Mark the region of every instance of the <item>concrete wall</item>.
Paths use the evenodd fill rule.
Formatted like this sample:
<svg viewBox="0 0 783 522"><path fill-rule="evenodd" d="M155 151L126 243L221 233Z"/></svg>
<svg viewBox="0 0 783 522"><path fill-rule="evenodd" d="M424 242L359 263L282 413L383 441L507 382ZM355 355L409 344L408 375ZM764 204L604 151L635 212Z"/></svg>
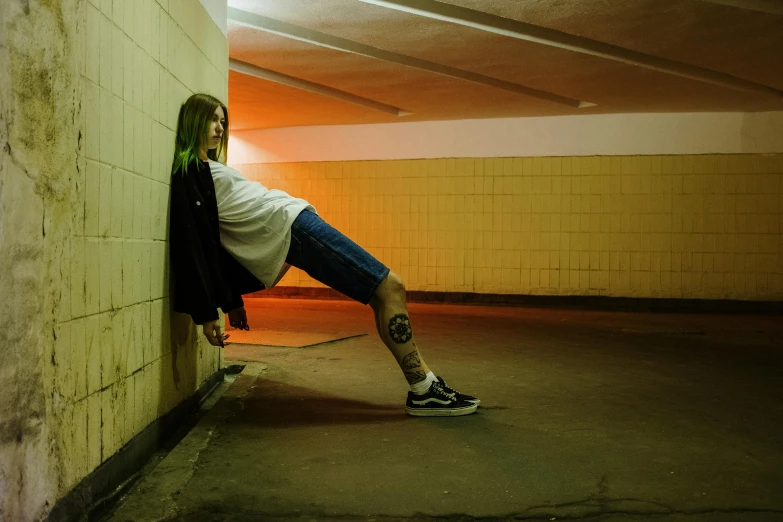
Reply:
<svg viewBox="0 0 783 522"><path fill-rule="evenodd" d="M783 154L591 156L438 159L235 164L243 174L269 187L279 188L313 203L321 215L401 275L410 290L461 292L769 300L783 300ZM302 272L292 269L281 282L281 286L322 286Z"/></svg>
<svg viewBox="0 0 783 522"><path fill-rule="evenodd" d="M192 91L205 91L227 99L227 40L198 0L8 0L0 6L0 132L0 305L4 324L0 331L0 388L5 396L0 406L0 520L39 520L55 502L147 425L187 397L220 366L220 352L200 341L189 318L169 314L167 262L167 219L173 139L178 107Z"/></svg>
<svg viewBox="0 0 783 522"><path fill-rule="evenodd" d="M210 16L213 21L225 36L227 36L227 0L200 0L200 2Z"/></svg>

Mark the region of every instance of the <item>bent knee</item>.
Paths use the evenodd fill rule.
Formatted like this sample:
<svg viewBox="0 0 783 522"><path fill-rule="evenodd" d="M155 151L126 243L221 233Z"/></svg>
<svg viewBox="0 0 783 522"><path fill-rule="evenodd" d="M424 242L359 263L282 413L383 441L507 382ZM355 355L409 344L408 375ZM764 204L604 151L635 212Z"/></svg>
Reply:
<svg viewBox="0 0 783 522"><path fill-rule="evenodd" d="M406 289L403 280L398 275L393 272L389 272L387 276L380 284L376 290L374 297L382 301L394 299L404 299L406 294Z"/></svg>

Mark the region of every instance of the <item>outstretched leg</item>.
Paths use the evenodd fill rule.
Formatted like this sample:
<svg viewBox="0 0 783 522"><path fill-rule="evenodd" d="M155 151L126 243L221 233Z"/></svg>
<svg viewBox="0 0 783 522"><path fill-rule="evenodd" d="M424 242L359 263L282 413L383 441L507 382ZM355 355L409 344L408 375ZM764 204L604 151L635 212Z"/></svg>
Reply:
<svg viewBox="0 0 783 522"><path fill-rule="evenodd" d="M369 303L375 314L377 330L381 338L396 359L409 384L413 385L425 380L429 370L417 347L407 309L404 284L399 276L392 272L381 282Z"/></svg>
<svg viewBox="0 0 783 522"><path fill-rule="evenodd" d="M291 227L291 244L285 262L301 269L317 280L364 304L369 304L375 312L376 325L379 335L394 356L411 388L406 405L406 411L412 415L428 416L443 415L463 415L474 412L479 402L477 398L458 393L431 372L419 353L408 314L404 284L400 278L358 245L324 221L312 211L302 211Z"/></svg>
<svg viewBox="0 0 783 522"><path fill-rule="evenodd" d="M376 325L380 337L395 357L411 388L406 405L407 413L418 416L457 416L475 412L480 401L474 397L461 394L448 387L444 381L434 375L424 361L417 346L407 308L406 301L405 287L400 277L391 272L381 283L369 303L375 313Z"/></svg>

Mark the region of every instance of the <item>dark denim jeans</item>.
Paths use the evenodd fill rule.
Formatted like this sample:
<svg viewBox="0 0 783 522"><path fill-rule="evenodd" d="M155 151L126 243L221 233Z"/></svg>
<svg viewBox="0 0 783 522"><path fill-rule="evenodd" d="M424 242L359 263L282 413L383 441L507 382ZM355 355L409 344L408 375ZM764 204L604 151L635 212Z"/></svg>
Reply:
<svg viewBox="0 0 783 522"><path fill-rule="evenodd" d="M388 268L357 244L327 223L314 212L305 210L297 218L292 225L290 246L286 262L304 271L313 278L355 300L367 305L378 286L390 272Z"/></svg>

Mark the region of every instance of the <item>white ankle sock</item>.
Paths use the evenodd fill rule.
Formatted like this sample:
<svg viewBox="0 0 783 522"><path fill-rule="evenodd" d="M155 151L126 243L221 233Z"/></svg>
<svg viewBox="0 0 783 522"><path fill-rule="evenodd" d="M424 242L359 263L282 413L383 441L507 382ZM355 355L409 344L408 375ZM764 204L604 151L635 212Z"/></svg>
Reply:
<svg viewBox="0 0 783 522"><path fill-rule="evenodd" d="M436 377L432 371L431 371L426 374L426 377L423 381L410 385L411 390L414 394L418 395L422 395L426 393L429 389L432 383L436 381Z"/></svg>

